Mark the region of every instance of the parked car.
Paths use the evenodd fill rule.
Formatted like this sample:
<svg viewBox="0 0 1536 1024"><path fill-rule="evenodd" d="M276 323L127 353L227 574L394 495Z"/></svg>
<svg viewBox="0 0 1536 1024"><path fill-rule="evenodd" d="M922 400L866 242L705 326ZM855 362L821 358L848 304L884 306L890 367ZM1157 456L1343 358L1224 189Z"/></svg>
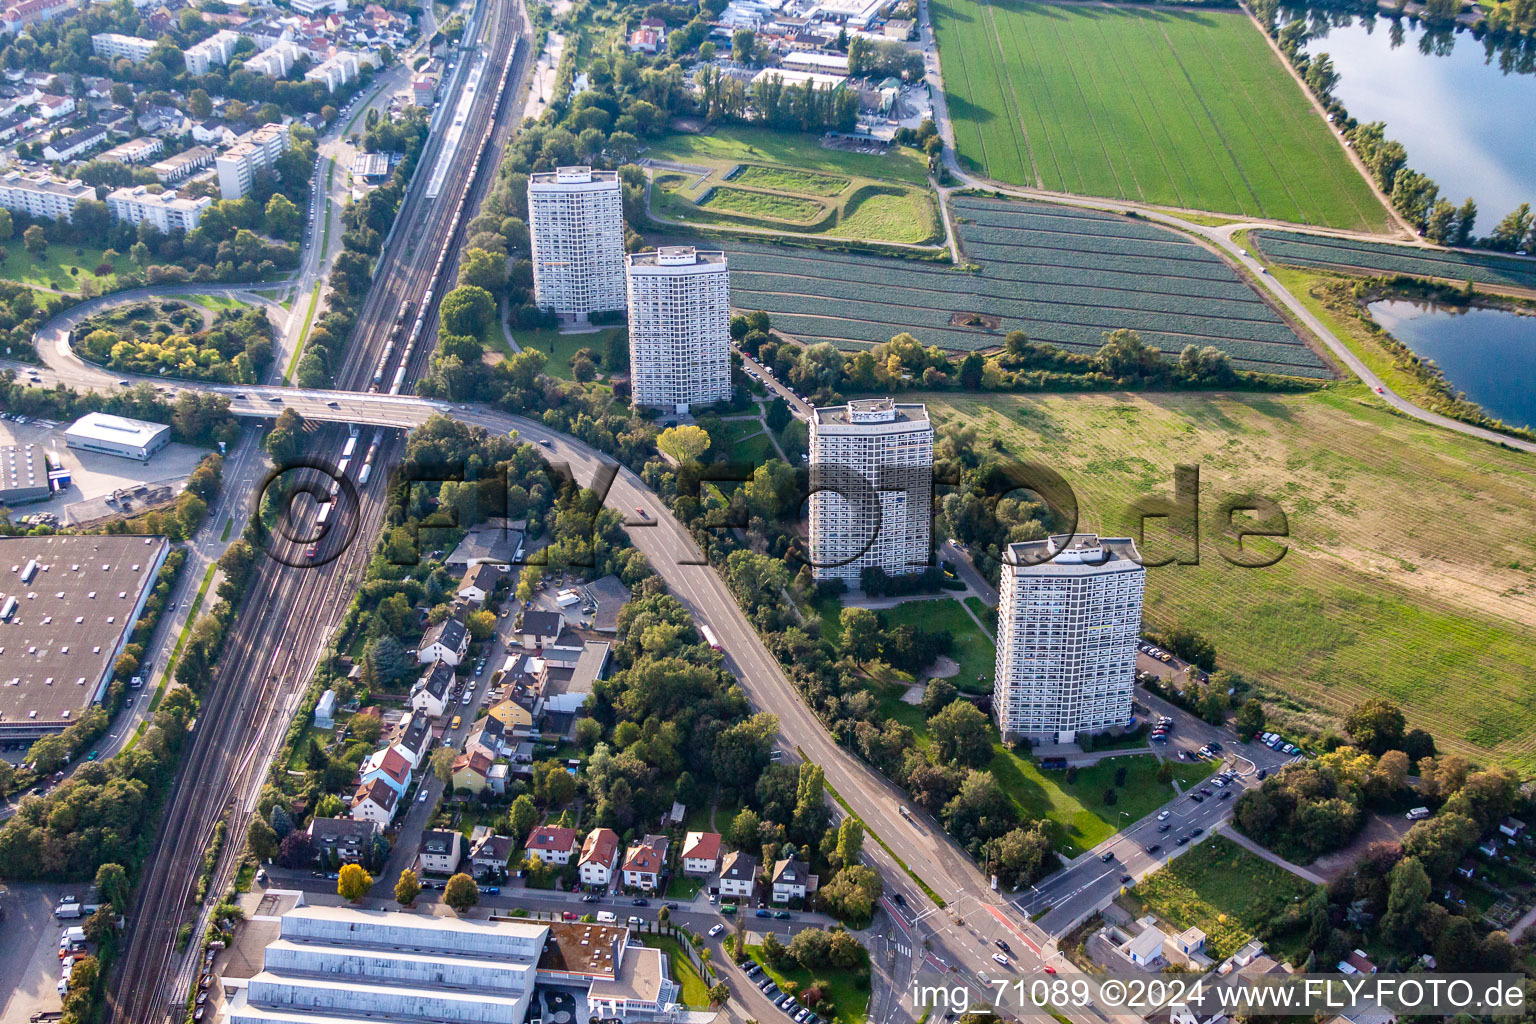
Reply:
<svg viewBox="0 0 1536 1024"><path fill-rule="evenodd" d="M725 926L721 923L717 923L708 930L708 935L712 937L717 936L725 930Z"/></svg>

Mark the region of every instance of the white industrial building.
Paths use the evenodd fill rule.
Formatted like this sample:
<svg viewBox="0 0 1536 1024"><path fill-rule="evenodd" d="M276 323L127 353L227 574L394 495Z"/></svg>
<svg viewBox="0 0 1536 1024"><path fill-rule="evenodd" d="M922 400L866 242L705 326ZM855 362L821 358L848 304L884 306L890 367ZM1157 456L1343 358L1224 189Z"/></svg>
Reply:
<svg viewBox="0 0 1536 1024"><path fill-rule="evenodd" d="M144 185L115 189L106 199L113 218L137 225L146 220L164 234L176 230L191 232L196 228L205 209L214 201L206 196L190 199L181 197L173 190L156 193L150 193Z"/></svg>
<svg viewBox="0 0 1536 1024"><path fill-rule="evenodd" d="M687 412L690 407L728 401L731 395L730 340L729 328L730 300L727 261L724 252L701 252L690 246L665 246L653 252L630 255L626 264L631 386L635 405Z"/></svg>
<svg viewBox="0 0 1536 1024"><path fill-rule="evenodd" d="M278 937L264 948L261 972L244 979L225 976L224 1024L308 1023L349 1024L385 1020L433 1021L437 1024L523 1024L537 1007L535 985L556 984L579 993L576 1019L595 1015L639 1021L675 1010L680 988L670 977L662 951L630 944L627 928L572 922L541 923L299 905L280 916Z"/></svg>
<svg viewBox="0 0 1536 1024"><path fill-rule="evenodd" d="M183 53L184 60L188 73L194 75L205 75L212 67L226 65L233 55L239 36L232 31L220 30L207 38L187 48Z"/></svg>
<svg viewBox="0 0 1536 1024"><path fill-rule="evenodd" d="M0 177L0 206L12 211L25 213L35 219L55 219L71 220L75 208L82 200L96 200L95 189L78 180L66 182L42 176L29 176L13 170Z"/></svg>
<svg viewBox="0 0 1536 1024"><path fill-rule="evenodd" d="M169 442L170 430L167 425L96 412L91 412L80 418L67 428L65 434L67 447L130 458L146 462Z"/></svg>
<svg viewBox="0 0 1536 1024"><path fill-rule="evenodd" d="M563 318L585 322L592 313L623 310L626 304L625 287L624 232L621 185L616 172L577 166L530 174L527 193L536 304L553 309Z"/></svg>
<svg viewBox="0 0 1536 1024"><path fill-rule="evenodd" d="M290 147L289 131L283 124L269 123L237 138L236 142L216 157L215 162L222 199L240 199L249 193L256 174L274 169L277 158Z"/></svg>
<svg viewBox="0 0 1536 1024"><path fill-rule="evenodd" d="M810 421L810 544L813 573L818 580L841 579L856 586L865 566L878 567L891 576L919 574L930 564L934 432L924 404L899 404L889 397L814 409Z"/></svg>
<svg viewBox="0 0 1536 1024"><path fill-rule="evenodd" d="M1028 737L1072 743L1079 732L1098 732L1130 722L1145 573L1133 540L1075 534L1007 545L1001 570L993 710L1004 738Z"/></svg>

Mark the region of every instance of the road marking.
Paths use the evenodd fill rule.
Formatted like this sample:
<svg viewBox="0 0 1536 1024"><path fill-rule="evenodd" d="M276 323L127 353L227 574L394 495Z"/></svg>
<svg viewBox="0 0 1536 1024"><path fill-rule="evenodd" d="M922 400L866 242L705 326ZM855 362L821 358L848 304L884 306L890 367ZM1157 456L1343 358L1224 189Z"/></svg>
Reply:
<svg viewBox="0 0 1536 1024"><path fill-rule="evenodd" d="M1038 956L1041 951L1039 946L1028 938L1020 928L1013 924L1009 917L996 907L991 904L982 904L983 908L1001 924L1012 933Z"/></svg>

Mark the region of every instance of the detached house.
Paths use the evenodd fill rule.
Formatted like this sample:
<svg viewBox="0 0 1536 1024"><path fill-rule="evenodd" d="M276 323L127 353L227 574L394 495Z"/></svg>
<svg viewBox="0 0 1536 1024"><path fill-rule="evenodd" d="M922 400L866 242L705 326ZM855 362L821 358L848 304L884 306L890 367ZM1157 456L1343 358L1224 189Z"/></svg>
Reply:
<svg viewBox="0 0 1536 1024"><path fill-rule="evenodd" d="M553 644L559 637L564 627L564 618L561 612L526 611L523 616L521 638L524 646L531 649L539 649L548 644Z"/></svg>
<svg viewBox="0 0 1536 1024"><path fill-rule="evenodd" d="M816 877L810 874L806 863L795 858L776 860L771 878L771 900L776 903L785 903L795 899L804 900L816 887Z"/></svg>
<svg viewBox="0 0 1536 1024"><path fill-rule="evenodd" d="M575 829L550 826L539 826L531 831L525 846L530 856L535 857L547 865L567 865L577 848L577 834Z"/></svg>
<svg viewBox="0 0 1536 1024"><path fill-rule="evenodd" d="M482 562L468 568L457 592L458 598L475 605L483 605L494 592L501 581L507 578L505 572L497 569L494 565Z"/></svg>
<svg viewBox="0 0 1536 1024"><path fill-rule="evenodd" d="M469 646L469 636L464 624L455 618L450 617L426 630L417 653L419 663L426 665L440 660L456 668L461 662Z"/></svg>
<svg viewBox="0 0 1536 1024"><path fill-rule="evenodd" d="M722 898L751 899L755 888L758 868L756 858L749 854L738 851L727 854L723 859L720 872L720 894Z"/></svg>
<svg viewBox="0 0 1536 1024"><path fill-rule="evenodd" d="M457 757L453 764L451 783L455 790L464 789L477 795L491 787L491 770L494 764L492 760L482 748L475 747Z"/></svg>
<svg viewBox="0 0 1536 1024"><path fill-rule="evenodd" d="M455 678L453 668L444 661L435 661L429 671L420 677L411 689L410 700L413 711L418 712L429 718L437 718L445 714Z"/></svg>
<svg viewBox="0 0 1536 1024"><path fill-rule="evenodd" d="M306 831L318 862L325 864L350 864L362 862L380 828L377 823L368 819L332 818L313 818Z"/></svg>
<svg viewBox="0 0 1536 1024"><path fill-rule="evenodd" d="M393 745L376 751L363 762L359 770L359 782L365 786L377 780L394 789L397 795L403 795L409 786L412 774L412 766L403 753Z"/></svg>
<svg viewBox="0 0 1536 1024"><path fill-rule="evenodd" d="M718 866L722 839L721 834L704 832L687 832L682 851L682 870L685 875L700 876L708 876L713 874Z"/></svg>
<svg viewBox="0 0 1536 1024"><path fill-rule="evenodd" d="M606 886L610 883L619 853L619 838L616 832L607 828L597 828L588 833L582 844L578 862L581 884L593 886Z"/></svg>
<svg viewBox="0 0 1536 1024"><path fill-rule="evenodd" d="M462 836L458 831L435 830L427 830L423 833L418 850L418 864L423 873L451 874L457 871L462 855Z"/></svg>
<svg viewBox="0 0 1536 1024"><path fill-rule="evenodd" d="M350 816L355 820L373 822L382 828L389 825L396 810L401 795L381 779L376 779L370 783L361 785L355 793L352 802Z"/></svg>
<svg viewBox="0 0 1536 1024"><path fill-rule="evenodd" d="M485 834L471 841L470 858L472 873L477 876L505 873L516 843L512 837L493 834Z"/></svg>
<svg viewBox="0 0 1536 1024"><path fill-rule="evenodd" d="M631 845L627 852L622 869L623 884L627 887L648 890L660 889L660 879L666 867L666 858L669 844L666 835L647 835L641 840Z"/></svg>

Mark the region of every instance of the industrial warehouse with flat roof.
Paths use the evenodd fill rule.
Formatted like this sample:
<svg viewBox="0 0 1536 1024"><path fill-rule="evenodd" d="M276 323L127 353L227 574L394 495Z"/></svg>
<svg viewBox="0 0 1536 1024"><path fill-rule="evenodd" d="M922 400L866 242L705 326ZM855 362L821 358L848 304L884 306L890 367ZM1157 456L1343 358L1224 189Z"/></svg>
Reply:
<svg viewBox="0 0 1536 1024"><path fill-rule="evenodd" d="M114 666L148 600L170 546L165 538L127 535L56 535L0 538L0 743L28 740L69 727L86 708L103 700Z"/></svg>

